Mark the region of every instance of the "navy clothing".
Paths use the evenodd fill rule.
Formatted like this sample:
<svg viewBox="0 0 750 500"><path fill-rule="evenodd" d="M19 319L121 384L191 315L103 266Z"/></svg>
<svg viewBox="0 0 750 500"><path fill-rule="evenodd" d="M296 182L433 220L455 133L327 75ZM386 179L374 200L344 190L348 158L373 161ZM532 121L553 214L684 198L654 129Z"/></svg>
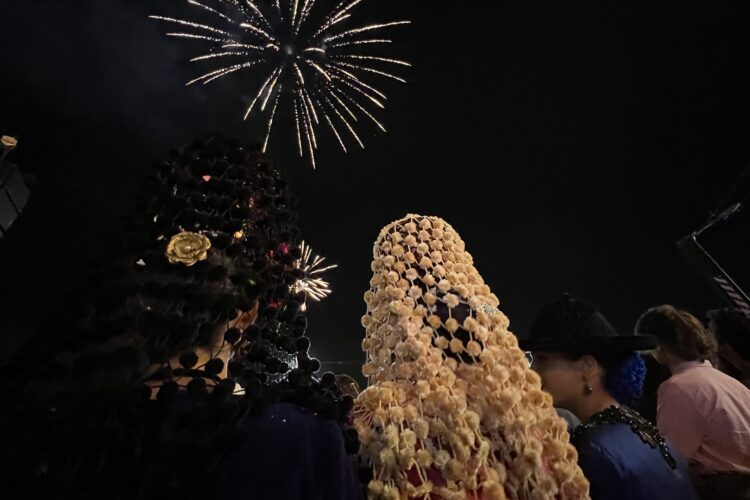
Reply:
<svg viewBox="0 0 750 500"><path fill-rule="evenodd" d="M238 479L230 485L228 500L254 499L347 500L360 498L361 490L353 461L346 453L341 429L335 421L315 416L312 411L292 404L282 403L271 407L258 417L247 417L243 427L253 439L240 448L238 452L231 460L232 477Z"/></svg>
<svg viewBox="0 0 750 500"><path fill-rule="evenodd" d="M243 435L248 436L229 455L222 458L223 468L227 473L223 484L210 489L220 493L221 500L357 500L362 498L362 490L357 477L354 461L346 452L341 428L335 421L317 416L311 410L287 403L280 403L269 407L259 415L244 416L241 424ZM164 471L162 465L150 468L142 487L140 497L146 499L157 497Z"/></svg>
<svg viewBox="0 0 750 500"><path fill-rule="evenodd" d="M659 447L653 447L648 444L626 423L603 423L592 428L585 429L573 441L579 453L579 464L584 474L591 483L590 496L594 500L698 500L683 459L673 454L674 450L669 447L676 463L674 469L663 455Z"/></svg>

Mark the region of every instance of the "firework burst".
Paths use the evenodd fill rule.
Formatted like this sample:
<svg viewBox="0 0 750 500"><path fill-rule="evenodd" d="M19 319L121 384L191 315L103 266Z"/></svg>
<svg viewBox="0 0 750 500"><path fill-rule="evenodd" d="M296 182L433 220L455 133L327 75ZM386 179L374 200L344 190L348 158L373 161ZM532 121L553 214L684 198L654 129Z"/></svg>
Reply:
<svg viewBox="0 0 750 500"><path fill-rule="evenodd" d="M327 297L332 293L329 283L323 277L324 273L338 267L336 264L323 266L325 258L313 254L312 249L303 241L300 246L302 253L302 257L296 261L295 266L304 272L304 276L295 282L291 287L292 293L305 293L306 297L317 302Z"/></svg>
<svg viewBox="0 0 750 500"><path fill-rule="evenodd" d="M347 138L365 148L358 132L361 121L370 122L382 131L387 130L372 112L385 107L386 96L372 80L406 81L394 70L410 66L408 62L395 58L382 56L377 50L393 42L382 35L392 28L411 23L403 20L354 26L350 25L353 9L364 0L347 0L339 2L326 16L313 11L317 0L187 0L190 5L202 11L210 21L200 22L155 15L151 17L177 29L166 35L209 45L211 50L190 59L199 63L216 63L215 67L186 84L207 84L244 70L263 72L262 82L244 113L245 120L257 115L265 116L266 130L263 150L267 149L276 116L283 109L294 119L294 133L299 155L308 159L314 169L319 129L329 130L345 153Z"/></svg>

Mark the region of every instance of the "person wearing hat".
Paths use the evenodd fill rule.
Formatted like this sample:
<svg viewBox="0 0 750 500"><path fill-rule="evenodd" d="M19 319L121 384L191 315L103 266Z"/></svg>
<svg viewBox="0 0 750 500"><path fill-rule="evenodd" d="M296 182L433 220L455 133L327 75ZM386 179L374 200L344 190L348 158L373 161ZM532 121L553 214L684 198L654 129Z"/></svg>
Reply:
<svg viewBox="0 0 750 500"><path fill-rule="evenodd" d="M684 463L655 427L626 405L640 395L645 374L645 364L636 351L650 349L657 345L657 339L651 336L619 334L592 304L566 295L542 307L526 338L518 340L522 349L533 352L533 368L541 375L543 389L552 395L555 406L572 412L583 423L572 432L571 441L578 451L578 462L591 485L591 498L612 500L685 499L697 498Z"/></svg>

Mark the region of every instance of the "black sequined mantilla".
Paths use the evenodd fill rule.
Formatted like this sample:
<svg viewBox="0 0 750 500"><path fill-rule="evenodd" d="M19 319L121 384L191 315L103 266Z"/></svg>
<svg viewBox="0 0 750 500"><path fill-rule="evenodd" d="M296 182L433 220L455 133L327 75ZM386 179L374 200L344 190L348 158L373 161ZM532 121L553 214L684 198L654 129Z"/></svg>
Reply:
<svg viewBox="0 0 750 500"><path fill-rule="evenodd" d="M354 400L339 391L332 373L316 376L321 364L310 356L303 296L290 286L305 275L295 263L303 256L294 199L277 169L263 155L258 147L213 134L172 152L148 180L135 212L124 220L123 242L106 253L106 267L100 271L93 269L91 279L62 319L52 318L7 365L0 366L0 468L5 498L75 498L80 500L174 498L185 500L226 497L234 452L254 438L244 431L245 416L257 415L278 403L291 403L322 419L334 420L341 428L345 450L353 456L358 450L357 432L347 424ZM204 255L187 266L168 259L169 241L185 232L201 235L212 243ZM233 358L225 365L219 356L198 365L197 349L215 351L217 345L232 345ZM231 322L241 312L257 311L254 322L242 331ZM152 469L159 472L148 492L139 490Z"/></svg>
<svg viewBox="0 0 750 500"><path fill-rule="evenodd" d="M591 430L602 425L615 424L625 424L629 426L635 434L639 436L642 441L654 449L658 448L664 459L671 468L675 469L677 465L676 461L666 444L664 436L658 430L655 426L646 420L633 410L624 406L617 407L613 406L592 416L588 422L577 427L571 434L571 443L577 448L585 435Z"/></svg>

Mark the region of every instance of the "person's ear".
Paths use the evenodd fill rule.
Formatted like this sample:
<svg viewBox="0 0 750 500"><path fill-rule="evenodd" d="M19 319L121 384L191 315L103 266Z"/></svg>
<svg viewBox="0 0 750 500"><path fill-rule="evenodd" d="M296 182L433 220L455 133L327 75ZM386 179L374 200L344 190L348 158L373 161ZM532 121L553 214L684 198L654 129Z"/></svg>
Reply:
<svg viewBox="0 0 750 500"><path fill-rule="evenodd" d="M585 355L580 358L577 363L581 370L582 374L581 378L583 395L588 396L592 394L595 386L594 381L598 378L599 366L595 358L589 355Z"/></svg>
<svg viewBox="0 0 750 500"><path fill-rule="evenodd" d="M579 366L581 370L586 377L594 376L598 368L598 364L596 360L593 356L587 355L583 355L578 361Z"/></svg>

